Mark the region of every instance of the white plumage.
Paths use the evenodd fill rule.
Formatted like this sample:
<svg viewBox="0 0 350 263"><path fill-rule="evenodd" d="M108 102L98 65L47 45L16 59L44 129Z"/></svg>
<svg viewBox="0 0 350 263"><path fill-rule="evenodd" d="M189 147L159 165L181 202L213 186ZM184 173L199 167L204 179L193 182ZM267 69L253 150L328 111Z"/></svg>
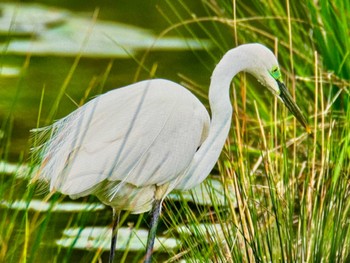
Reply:
<svg viewBox="0 0 350 263"><path fill-rule="evenodd" d="M34 153L41 162L38 177L49 183L51 191L58 191L74 198L90 194L96 195L102 202L113 207L114 211L127 210L136 213L148 211L153 207L153 218L147 247L146 262L150 262L156 228L162 200L173 189L185 190L195 186L206 178L216 163L226 139L231 125L232 109L230 101L229 90L232 79L238 72L245 71L253 75L275 95L281 100L310 133L310 129L306 120L283 83L276 58L270 50L259 44L246 44L228 51L217 65L212 75L209 93L209 99L211 110L211 120L206 109L195 96L183 87L170 81L157 79L140 82L108 92L95 98L66 117L56 122L52 126L36 130L35 135L38 141L47 141L35 149ZM110 261L112 261L116 236L112 240Z"/></svg>
<svg viewBox="0 0 350 263"><path fill-rule="evenodd" d="M195 96L178 84L163 79L144 81L111 91L97 97L67 116L45 129L39 129L37 133L50 133L50 137L39 149L39 158L43 160L39 175L50 183L50 189L69 195L74 198L89 194L96 194L104 203L137 213L149 210L154 197L154 185L168 184L173 188L178 177L188 166L200 145L208 135L209 116L205 108ZM129 203L121 200L131 199L127 196L132 196L135 204L121 205L117 203ZM183 126L178 126L182 122L187 124ZM138 203L146 203L146 207Z"/></svg>

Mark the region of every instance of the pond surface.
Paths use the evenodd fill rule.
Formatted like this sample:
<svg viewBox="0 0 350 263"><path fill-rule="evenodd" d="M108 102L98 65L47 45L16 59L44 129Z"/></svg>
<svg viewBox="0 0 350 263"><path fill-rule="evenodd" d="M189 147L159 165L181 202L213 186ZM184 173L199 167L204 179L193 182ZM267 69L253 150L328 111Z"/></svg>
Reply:
<svg viewBox="0 0 350 263"><path fill-rule="evenodd" d="M50 6L44 5L46 1L25 4L15 3L1 4L0 31L0 48L2 52L0 58L0 123L1 157L0 170L1 180L0 195L2 200L0 206L2 240L10 249L0 249L0 254L5 253L0 260L6 258L8 262L18 262L21 256L16 250L27 252L29 262L46 262L50 261L85 262L97 260L102 252L109 249L109 234L112 214L110 208L102 205L93 196L75 201L58 195L43 201L46 189L33 194L27 187L29 174L34 172L27 165L30 146L30 130L38 126L42 127L66 115L96 95L140 80L149 78L154 68L155 76L181 82L185 76L205 87L209 84L210 70L196 59L201 56L203 62L211 60L202 49L210 47L210 42L182 37L173 32L158 40L156 36L169 25L158 10L163 8L154 1L134 1L131 6L130 1L104 1L96 6L94 1L58 1ZM127 248L131 253L124 252L126 245L118 244L118 256L138 261L142 259L147 226L148 215L143 216L125 216L120 239L133 244ZM156 246L162 258L169 258L169 252L180 246L175 239L167 236L160 238ZM205 188L197 188L196 200L207 206ZM151 45L153 47L144 62L140 62ZM103 253L103 261L108 257L108 253ZM178 195L172 194L174 200L179 199ZM193 199L193 193L184 197ZM12 226L6 229L6 223ZM33 228L34 232L25 231Z"/></svg>
<svg viewBox="0 0 350 263"><path fill-rule="evenodd" d="M4 136L9 134L3 129L11 127L12 146L6 151L11 161L17 161L18 155L28 151L28 144L29 130L37 126L41 96L44 91L39 124L41 126L52 122L76 109L78 105L92 97L108 90L135 82L136 73L140 67L140 61L147 49L153 46L152 51L147 57L137 78L139 80L149 78L151 67L158 66L154 76L169 79L180 82L179 73L206 84L209 82L210 72L201 64L192 65L197 54L205 56L205 52L200 52L201 45L197 41L189 39L185 40L179 37L167 36L159 40L155 41L157 37L156 30L152 31L148 28L124 24L113 21L103 21L98 19L92 22L91 14L96 7L90 7L91 12L87 15L75 14L71 10L61 9L40 5L22 5L22 10L16 5L2 4L2 28L3 40L0 45L2 52L1 60L0 117L3 123L0 135ZM57 100L60 90L64 86L65 90L56 113L52 114L53 103ZM159 24L163 29L168 26L158 14ZM10 27L12 36L7 38L6 26ZM29 16L36 18L29 20L31 24L25 19ZM76 61L79 56L77 65L73 66ZM192 48L197 50L195 55ZM87 32L82 32L84 27ZM201 44L207 45L208 41ZM148 23L142 23L144 27Z"/></svg>

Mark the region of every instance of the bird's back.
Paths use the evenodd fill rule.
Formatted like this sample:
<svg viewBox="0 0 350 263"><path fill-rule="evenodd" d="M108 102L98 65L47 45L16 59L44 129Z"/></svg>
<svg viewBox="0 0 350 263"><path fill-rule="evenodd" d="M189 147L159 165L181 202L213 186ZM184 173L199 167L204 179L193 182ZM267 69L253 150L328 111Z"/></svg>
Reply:
<svg viewBox="0 0 350 263"><path fill-rule="evenodd" d="M184 171L191 161L197 149L206 136L209 124L209 116L205 108L194 95L180 85L169 81L157 79L138 83L106 93L92 100L63 119L58 121L43 132L50 131L52 135L39 151L39 158L43 161L40 169L41 177L50 182L50 188L75 197L93 193L98 193L105 202L117 197L122 198L117 195L124 192L120 189L125 185L134 189L134 193L148 191L150 196L154 185L161 185L173 182ZM105 193L101 192L103 188Z"/></svg>

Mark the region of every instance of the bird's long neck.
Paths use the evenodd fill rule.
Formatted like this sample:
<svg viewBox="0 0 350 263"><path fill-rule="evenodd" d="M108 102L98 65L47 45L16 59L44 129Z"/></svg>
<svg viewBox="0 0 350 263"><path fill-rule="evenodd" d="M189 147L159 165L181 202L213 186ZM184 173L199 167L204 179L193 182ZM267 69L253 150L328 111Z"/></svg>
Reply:
<svg viewBox="0 0 350 263"><path fill-rule="evenodd" d="M240 71L245 70L247 66L243 55L237 48L227 52L216 67L212 75L209 93L209 99L212 115L208 136L197 152L184 177L176 189L188 189L193 187L201 182L206 178L213 168L219 157L230 129L232 114L232 108L230 100L230 85L233 78Z"/></svg>

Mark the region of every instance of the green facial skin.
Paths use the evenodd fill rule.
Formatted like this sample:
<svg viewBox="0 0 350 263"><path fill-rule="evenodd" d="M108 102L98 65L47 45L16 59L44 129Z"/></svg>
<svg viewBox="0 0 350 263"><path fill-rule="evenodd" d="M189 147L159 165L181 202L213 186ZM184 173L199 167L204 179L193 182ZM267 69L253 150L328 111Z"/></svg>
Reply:
<svg viewBox="0 0 350 263"><path fill-rule="evenodd" d="M271 70L270 73L273 78L278 81L282 82L282 77L280 69L277 66Z"/></svg>

